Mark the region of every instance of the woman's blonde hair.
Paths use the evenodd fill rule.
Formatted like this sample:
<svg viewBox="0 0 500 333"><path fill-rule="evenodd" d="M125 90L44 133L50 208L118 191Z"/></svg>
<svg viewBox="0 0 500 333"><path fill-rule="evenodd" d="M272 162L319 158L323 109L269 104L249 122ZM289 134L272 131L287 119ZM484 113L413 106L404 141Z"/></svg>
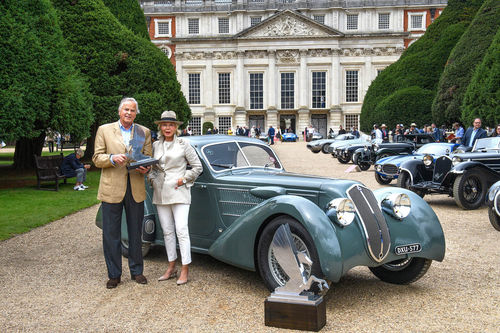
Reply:
<svg viewBox="0 0 500 333"><path fill-rule="evenodd" d="M161 127L162 123L159 123L157 127L158 129L158 136L157 134L158 140L159 140L163 138L164 138L163 134L161 130ZM180 135L179 126L178 124L174 123L176 127L175 136L179 136Z"/></svg>

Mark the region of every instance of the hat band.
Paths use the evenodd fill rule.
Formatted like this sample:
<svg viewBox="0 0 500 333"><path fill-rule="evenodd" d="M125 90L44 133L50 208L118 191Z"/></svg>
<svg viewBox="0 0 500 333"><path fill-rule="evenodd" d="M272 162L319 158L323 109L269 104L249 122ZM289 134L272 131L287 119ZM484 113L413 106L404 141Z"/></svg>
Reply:
<svg viewBox="0 0 500 333"><path fill-rule="evenodd" d="M171 121L176 122L177 120L176 118L170 117L163 117L165 118L161 118L160 121Z"/></svg>

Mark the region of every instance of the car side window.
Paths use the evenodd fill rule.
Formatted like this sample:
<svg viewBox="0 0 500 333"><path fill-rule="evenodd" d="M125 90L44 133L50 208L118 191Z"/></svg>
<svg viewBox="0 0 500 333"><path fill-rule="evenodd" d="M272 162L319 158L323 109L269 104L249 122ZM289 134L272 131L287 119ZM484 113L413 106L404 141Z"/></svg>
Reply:
<svg viewBox="0 0 500 333"><path fill-rule="evenodd" d="M248 166L248 164L241 156L238 145L234 142L227 142L225 143L218 144L206 146L203 150L205 157L206 155L207 160L214 170L218 171L226 169L230 169L236 167Z"/></svg>
<svg viewBox="0 0 500 333"><path fill-rule="evenodd" d="M282 168L271 149L267 146L259 145L244 143L240 143L241 148L251 166L267 167L278 168Z"/></svg>

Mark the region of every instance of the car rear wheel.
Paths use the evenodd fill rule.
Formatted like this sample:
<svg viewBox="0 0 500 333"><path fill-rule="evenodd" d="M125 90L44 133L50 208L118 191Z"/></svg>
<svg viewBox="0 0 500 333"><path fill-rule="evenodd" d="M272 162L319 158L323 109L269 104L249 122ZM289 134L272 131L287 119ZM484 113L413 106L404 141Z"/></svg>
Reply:
<svg viewBox="0 0 500 333"><path fill-rule="evenodd" d="M417 194L421 197L423 198L425 196L425 192L423 191L419 191L410 189L411 181L410 173L409 175L408 172L403 172L405 171L401 172L397 179L397 183L398 187L399 187L410 190Z"/></svg>
<svg viewBox="0 0 500 333"><path fill-rule="evenodd" d="M350 153L346 153L348 154L341 154L337 156L338 161L343 164L347 164L351 160L352 154Z"/></svg>
<svg viewBox="0 0 500 333"><path fill-rule="evenodd" d="M274 291L279 286L283 286L290 279L284 271L274 256L272 246L272 240L277 229L282 225L288 223L290 228L295 245L298 251L303 251L313 262L312 267L308 265L303 264L308 276L313 275L317 277L322 277L319 259L313 240L305 228L296 220L288 216L279 216L266 225L259 239L257 251L257 264L259 272L266 286L270 291Z"/></svg>
<svg viewBox="0 0 500 333"><path fill-rule="evenodd" d="M485 199L486 191L486 186L485 181L479 172L475 170L471 170L465 172L457 177L453 185L453 195L458 206L464 209L470 210L479 208L483 203Z"/></svg>
<svg viewBox="0 0 500 333"><path fill-rule="evenodd" d="M432 260L423 258L404 258L376 267L369 267L372 273L381 280L388 283L406 285L414 282L421 278L427 271L431 265Z"/></svg>
<svg viewBox="0 0 500 333"><path fill-rule="evenodd" d="M381 176L380 174L376 173L375 174L375 178L378 183L382 185L386 185L392 182L392 178Z"/></svg>
<svg viewBox="0 0 500 333"><path fill-rule="evenodd" d="M490 224L498 231L500 231L500 216L497 215L493 207L489 207L488 212Z"/></svg>
<svg viewBox="0 0 500 333"><path fill-rule="evenodd" d="M331 144L324 144L321 149L324 154L328 154L328 149L330 145Z"/></svg>
<svg viewBox="0 0 500 333"><path fill-rule="evenodd" d="M121 248L122 256L128 258L129 256L129 244L128 240L123 240L122 238L121 243ZM145 243L143 242L141 247L142 255L144 258L149 253L151 245L151 243Z"/></svg>

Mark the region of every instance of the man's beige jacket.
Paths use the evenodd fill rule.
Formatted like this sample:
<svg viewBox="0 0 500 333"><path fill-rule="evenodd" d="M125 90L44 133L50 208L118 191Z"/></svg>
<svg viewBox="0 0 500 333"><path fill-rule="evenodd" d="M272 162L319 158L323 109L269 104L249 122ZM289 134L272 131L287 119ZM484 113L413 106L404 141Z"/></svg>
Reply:
<svg viewBox="0 0 500 333"><path fill-rule="evenodd" d="M96 135L95 144L95 151L92 159L95 166L102 169L97 199L107 203L118 203L122 201L125 195L127 186L127 175L129 172L125 165L112 164L110 160L110 154L126 154L126 149L120 129L119 121L107 124L99 127ZM136 202L141 202L145 200L146 196L145 190L144 175L134 170L130 170L130 178L131 188L133 197ZM136 124L133 126L140 126L145 134L145 140L142 151L143 155L152 156L151 132L146 127Z"/></svg>

